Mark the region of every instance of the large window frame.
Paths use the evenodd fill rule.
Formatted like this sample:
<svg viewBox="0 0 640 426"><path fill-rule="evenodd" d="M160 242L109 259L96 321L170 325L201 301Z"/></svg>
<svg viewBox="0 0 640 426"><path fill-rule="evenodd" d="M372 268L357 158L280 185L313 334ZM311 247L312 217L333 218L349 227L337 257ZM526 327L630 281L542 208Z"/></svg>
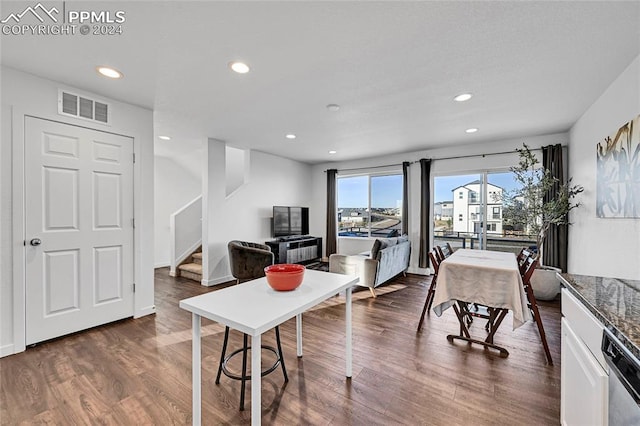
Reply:
<svg viewBox="0 0 640 426"><path fill-rule="evenodd" d="M458 170L453 173L439 173L433 174L431 184L433 189L431 203L432 207L437 202L445 202L439 198L436 202L436 179L441 178L464 176L469 177L478 177L479 189L474 198L469 190L468 202L480 207L478 212L473 215L469 212L466 220L477 222L477 238L470 237L476 232L468 232L469 235L465 238L465 243L455 244L457 240L452 242L455 248L461 245L466 248L483 249L494 249L496 234L498 230L497 223L504 220L503 211L503 206L500 206L497 215L494 209L499 207L492 205L496 194L489 185L496 185L492 182L491 175L509 173L511 169L507 167L501 168L477 170L472 169ZM454 208L453 222L464 222L464 216L460 213L456 213ZM452 191L452 200L464 199L462 191ZM536 243L529 238L522 238L522 242L519 247ZM431 237L432 244L437 244L440 237L433 231ZM504 238L509 237L502 232ZM433 219L435 224L435 216Z"/></svg>
<svg viewBox="0 0 640 426"><path fill-rule="evenodd" d="M402 204L406 202L403 197L403 175L402 170L387 170L389 171L341 175L337 176L336 186L338 229L338 238L353 238L357 239L368 238L382 238L400 236L402 232L402 221L407 219L402 216ZM345 209L351 209L351 206L341 205L340 193L341 191L341 180L357 178L363 178L367 178L367 203L366 208L367 216L363 217L362 221L366 222L366 226L353 226L348 230L343 226L344 220L343 214ZM372 207L372 201L375 196L373 193L374 184L371 182L379 178L389 177L391 176L399 178L399 187L397 188L401 204L394 207L387 206L384 211L375 213L375 215L389 217L382 220L389 220L392 225L385 228L377 228L372 226L376 221L371 219L375 209L382 209L379 207ZM395 210L395 214L391 215L388 209ZM393 218L399 218L398 222L393 224Z"/></svg>

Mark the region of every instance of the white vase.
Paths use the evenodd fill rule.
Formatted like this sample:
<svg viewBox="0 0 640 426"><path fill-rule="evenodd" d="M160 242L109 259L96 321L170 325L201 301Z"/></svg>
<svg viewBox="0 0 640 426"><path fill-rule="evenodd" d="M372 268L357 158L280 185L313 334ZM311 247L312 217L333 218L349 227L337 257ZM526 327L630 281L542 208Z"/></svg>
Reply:
<svg viewBox="0 0 640 426"><path fill-rule="evenodd" d="M560 283L555 274L562 271L558 268L547 266L539 266L534 272L530 280L534 295L537 300L551 300L555 298L560 291Z"/></svg>

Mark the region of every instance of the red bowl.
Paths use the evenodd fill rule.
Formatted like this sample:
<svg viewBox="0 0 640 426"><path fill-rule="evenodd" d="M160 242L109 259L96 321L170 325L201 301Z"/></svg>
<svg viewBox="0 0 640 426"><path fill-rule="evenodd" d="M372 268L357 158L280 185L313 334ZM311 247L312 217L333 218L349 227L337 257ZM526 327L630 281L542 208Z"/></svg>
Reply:
<svg viewBox="0 0 640 426"><path fill-rule="evenodd" d="M276 291L290 291L299 287L303 280L305 269L306 269L304 265L294 264L276 264L268 266L264 270L268 284Z"/></svg>

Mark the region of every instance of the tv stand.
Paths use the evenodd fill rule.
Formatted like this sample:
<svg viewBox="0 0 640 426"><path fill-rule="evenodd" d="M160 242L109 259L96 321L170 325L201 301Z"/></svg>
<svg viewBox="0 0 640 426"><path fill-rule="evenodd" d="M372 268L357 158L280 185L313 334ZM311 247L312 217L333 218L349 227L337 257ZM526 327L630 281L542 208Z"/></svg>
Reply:
<svg viewBox="0 0 640 426"><path fill-rule="evenodd" d="M320 260L322 256L322 238L306 236L297 236L281 237L274 240L265 242L271 249L275 257L275 263L291 263L308 264Z"/></svg>

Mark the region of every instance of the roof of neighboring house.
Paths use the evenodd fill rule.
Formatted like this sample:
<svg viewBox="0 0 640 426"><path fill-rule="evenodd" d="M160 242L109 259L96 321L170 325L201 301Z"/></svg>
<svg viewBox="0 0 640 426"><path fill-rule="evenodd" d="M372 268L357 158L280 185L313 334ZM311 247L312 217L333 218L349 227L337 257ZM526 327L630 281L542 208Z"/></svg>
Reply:
<svg viewBox="0 0 640 426"><path fill-rule="evenodd" d="M457 189L462 188L468 189L470 188L465 188L469 185L477 185L481 184L481 181L480 180L476 180L460 186L459 186L451 190L454 191ZM488 185L496 188L503 189L502 187L489 183L488 184Z"/></svg>

